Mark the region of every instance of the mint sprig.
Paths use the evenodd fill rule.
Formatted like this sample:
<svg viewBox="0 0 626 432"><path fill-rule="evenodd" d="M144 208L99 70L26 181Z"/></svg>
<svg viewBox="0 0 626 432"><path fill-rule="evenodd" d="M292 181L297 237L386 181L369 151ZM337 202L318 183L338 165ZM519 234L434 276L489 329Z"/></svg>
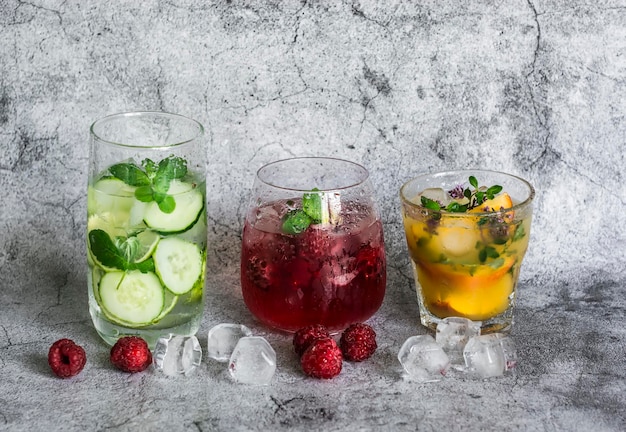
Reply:
<svg viewBox="0 0 626 432"><path fill-rule="evenodd" d="M302 203L302 209L291 210L285 215L282 226L282 231L287 234L294 235L300 234L304 231L312 224L317 224L322 222L322 202L321 198L322 194L317 188L313 188L310 193L303 194Z"/></svg>
<svg viewBox="0 0 626 432"><path fill-rule="evenodd" d="M152 258L146 260L139 263L131 262L136 251L129 242L128 247L118 247L108 234L104 230L98 229L93 229L88 234L88 238L91 251L94 257L104 266L118 269L123 271L128 270L139 270L142 272L154 271L154 262Z"/></svg>
<svg viewBox="0 0 626 432"><path fill-rule="evenodd" d="M173 155L161 160L158 164L150 159L143 159L142 164L143 170L135 164L129 163L120 163L112 166L108 169L112 175L127 184L136 187L135 196L139 201L146 202L156 202L163 213L173 213L176 204L173 197L167 193L172 180L183 178L187 173L187 163L185 159Z"/></svg>

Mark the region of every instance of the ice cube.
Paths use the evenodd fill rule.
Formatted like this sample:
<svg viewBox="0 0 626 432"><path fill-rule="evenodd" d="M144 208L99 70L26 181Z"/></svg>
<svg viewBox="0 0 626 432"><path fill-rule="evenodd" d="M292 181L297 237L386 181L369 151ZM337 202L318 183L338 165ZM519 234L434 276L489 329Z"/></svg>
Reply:
<svg viewBox="0 0 626 432"><path fill-rule="evenodd" d="M268 385L270 382L276 370L276 355L274 350L268 342L263 337L253 336L247 336L241 338L234 349L230 358L229 371L232 377L236 382L244 384L261 385Z"/></svg>
<svg viewBox="0 0 626 432"><path fill-rule="evenodd" d="M436 341L444 350L448 355L452 365L464 365L463 349L471 337L480 335L481 323L472 321L466 318L458 317L448 317L441 320L437 326L436 331Z"/></svg>
<svg viewBox="0 0 626 432"><path fill-rule="evenodd" d="M217 325L210 329L208 333L207 354L209 357L221 362L227 362L230 358L234 349L240 338L253 335L250 329L244 325L227 323L223 323Z"/></svg>
<svg viewBox="0 0 626 432"><path fill-rule="evenodd" d="M448 370L450 363L448 356L430 335L420 335L408 338L402 346L398 354L398 359L406 372L411 379L421 382L428 382L440 380Z"/></svg>
<svg viewBox="0 0 626 432"><path fill-rule="evenodd" d="M441 188L429 188L422 191L419 195L417 199L418 204L421 200L422 196L430 199L439 203L440 205L445 206L451 202L451 198L445 190Z"/></svg>
<svg viewBox="0 0 626 432"><path fill-rule="evenodd" d="M464 348L463 354L466 366L469 373L480 378L486 378L502 376L508 371L514 368L517 362L517 357L513 340L505 335L496 333L472 337Z"/></svg>
<svg viewBox="0 0 626 432"><path fill-rule="evenodd" d="M153 356L153 363L155 368L168 376L189 375L201 364L202 352L199 342L195 336L187 336L170 335L172 336L159 338L156 345Z"/></svg>

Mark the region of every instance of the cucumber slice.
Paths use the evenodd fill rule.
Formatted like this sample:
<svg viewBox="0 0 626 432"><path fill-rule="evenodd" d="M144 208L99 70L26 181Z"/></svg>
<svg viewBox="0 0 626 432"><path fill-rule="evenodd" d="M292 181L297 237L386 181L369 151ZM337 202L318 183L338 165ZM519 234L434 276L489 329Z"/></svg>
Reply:
<svg viewBox="0 0 626 432"><path fill-rule="evenodd" d="M186 293L191 290L196 282L201 277L203 263L200 249L194 244L175 237L165 238L160 240L153 255L156 272L166 288L175 294L180 295Z"/></svg>
<svg viewBox="0 0 626 432"><path fill-rule="evenodd" d="M156 202L150 202L145 210L144 217L144 221L146 225L154 230L165 234L178 233L183 232L191 228L196 222L202 213L204 206L204 197L201 192L189 183L182 182L175 180L171 182L168 194L174 198L175 204L175 208L173 212L169 213L162 212Z"/></svg>
<svg viewBox="0 0 626 432"><path fill-rule="evenodd" d="M125 325L137 326L142 325L148 325L160 315L164 305L164 290L158 277L152 272L143 273L137 270L125 272L117 271L107 273L100 279L99 290L100 298L102 307L108 317Z"/></svg>
<svg viewBox="0 0 626 432"><path fill-rule="evenodd" d="M88 214L96 214L104 212L118 212L129 213L135 201L134 195L135 191L135 187L131 186L116 178L112 177L106 177L97 181L93 186L88 188Z"/></svg>

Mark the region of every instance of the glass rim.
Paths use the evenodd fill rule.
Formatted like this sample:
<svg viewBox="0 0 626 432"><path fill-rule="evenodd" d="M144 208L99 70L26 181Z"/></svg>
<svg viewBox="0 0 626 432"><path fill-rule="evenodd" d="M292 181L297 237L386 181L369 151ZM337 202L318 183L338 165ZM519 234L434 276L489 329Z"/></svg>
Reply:
<svg viewBox="0 0 626 432"><path fill-rule="evenodd" d="M318 192L325 192L345 190L360 186L361 185L368 181L370 175L368 170L362 165L358 163L344 159L331 157L317 156L306 156L302 157L295 157L277 160L268 163L260 167L256 172L256 179L266 185L274 188L288 191L305 192L310 192L311 189L294 188L275 184L263 178L263 173L262 172L276 165L290 162L309 161L319 160L320 161L326 161L339 162L360 170L363 174L361 179L348 185L334 188L319 188Z"/></svg>
<svg viewBox="0 0 626 432"><path fill-rule="evenodd" d="M458 170L451 170L420 174L406 181L400 188L400 197L403 203L408 205L413 208L425 211L430 214L439 213L445 213L446 217L450 216L455 217L483 217L491 214L508 212L518 210L529 206L535 198L535 190L531 183L523 178L516 175L500 171L483 169L460 169ZM412 183L426 177L432 177L436 178L454 174L459 174L468 176L473 173L487 173L505 176L520 182L528 188L528 194L525 199L509 208L502 210L484 212L484 211L471 213L465 212L460 213L429 209L411 201L406 197L404 191Z"/></svg>
<svg viewBox="0 0 626 432"><path fill-rule="evenodd" d="M161 111L129 111L108 115L100 118L94 121L89 128L91 136L99 142L105 143L113 146L131 149L146 149L151 150L165 149L183 146L205 135L204 126L198 121L186 116L179 114ZM118 142L101 137L95 130L99 125L108 122L137 117L150 117L148 116L181 120L197 126L197 133L185 140L169 144L152 146L144 146Z"/></svg>

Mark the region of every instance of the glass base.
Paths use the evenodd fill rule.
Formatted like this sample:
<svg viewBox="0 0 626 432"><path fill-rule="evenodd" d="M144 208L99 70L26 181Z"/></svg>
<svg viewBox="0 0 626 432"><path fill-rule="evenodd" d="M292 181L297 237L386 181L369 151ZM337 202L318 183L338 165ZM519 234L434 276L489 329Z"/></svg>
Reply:
<svg viewBox="0 0 626 432"><path fill-rule="evenodd" d="M131 328L111 322L95 308L90 307L90 312L95 329L102 339L109 345L114 345L120 337L129 336L138 336L144 339L152 350L160 337L166 337L172 334L184 336L191 336L196 334L200 326L202 318L202 314L198 314L183 321L179 320L171 325L164 324L142 328Z"/></svg>
<svg viewBox="0 0 626 432"><path fill-rule="evenodd" d="M498 333L508 333L511 331L513 324L513 307L511 306L502 313L486 320L481 321L481 334ZM438 324L444 317L438 317L431 313L425 306L418 293L418 299L420 318L421 324L431 330L435 331Z"/></svg>

